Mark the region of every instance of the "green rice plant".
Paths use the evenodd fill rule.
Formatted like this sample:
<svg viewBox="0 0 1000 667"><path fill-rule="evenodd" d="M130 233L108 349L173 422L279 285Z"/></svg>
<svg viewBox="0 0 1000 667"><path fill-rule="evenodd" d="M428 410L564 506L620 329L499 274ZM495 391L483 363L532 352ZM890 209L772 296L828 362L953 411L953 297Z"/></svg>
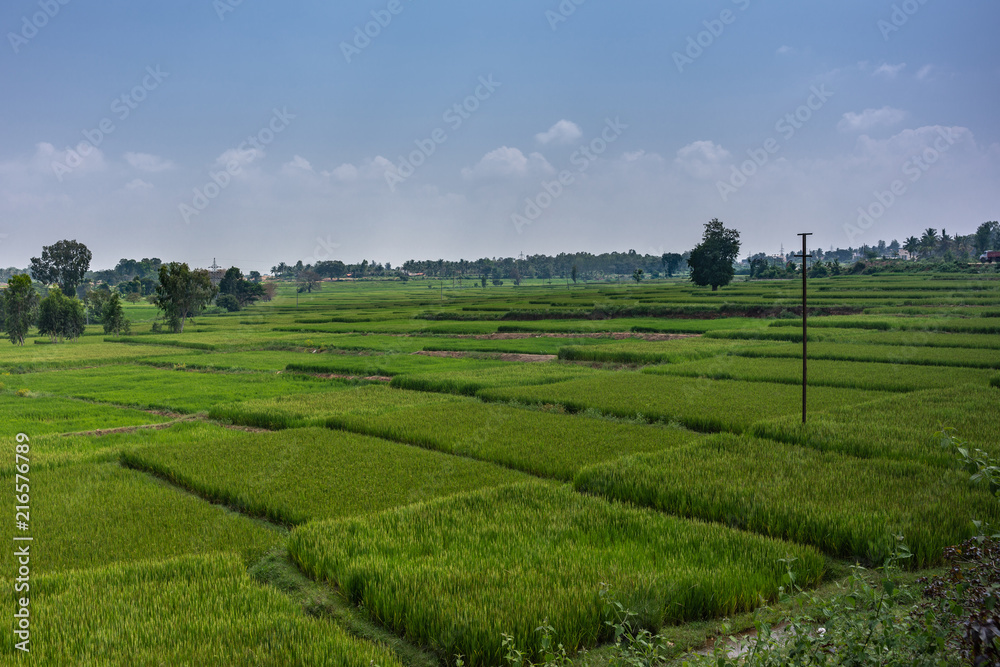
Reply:
<svg viewBox="0 0 1000 667"><path fill-rule="evenodd" d="M1000 357L994 349L981 349L928 347L850 343L837 343L819 342L808 346L809 359L840 361L860 361L882 363L993 369L1000 369ZM788 345L734 349L732 355L751 357L801 357L801 346Z"/></svg>
<svg viewBox="0 0 1000 667"><path fill-rule="evenodd" d="M210 500L238 508L241 512L287 525L300 524L310 520L352 516L413 503L461 492L528 480L527 476L483 462L460 458L371 437L319 428L286 430L280 433L243 433L203 424L190 424L144 438L143 446L122 452L122 464L162 477Z"/></svg>
<svg viewBox="0 0 1000 667"><path fill-rule="evenodd" d="M492 462L536 475L570 481L581 466L637 452L656 451L689 442L698 437L696 433L678 428L660 428L530 410L503 405L485 404L477 400L456 397L451 400L405 407L389 412L346 413L328 418L326 425Z"/></svg>
<svg viewBox="0 0 1000 667"><path fill-rule="evenodd" d="M0 659L9 664L44 665L103 665L124 666L162 664L250 664L331 665L339 667L403 667L398 658L386 649L352 636L330 621L306 616L297 605L275 589L258 586L248 575L244 563L230 554L217 554L164 561L110 566L97 569L32 577L30 601L31 629L30 654L19 651L11 623L3 623ZM12 614L18 594L7 593L5 607ZM3 588L13 591L13 581L6 580Z"/></svg>
<svg viewBox="0 0 1000 667"><path fill-rule="evenodd" d="M505 363L495 367L469 371L458 371L443 373L428 372L397 376L391 382L392 387L431 392L451 393L472 396L481 390L491 388L549 384L575 378L594 376L602 372L593 369L571 364L550 363L527 364Z"/></svg>
<svg viewBox="0 0 1000 667"><path fill-rule="evenodd" d="M20 376L18 381L31 391L107 403L183 413L192 413L207 410L217 403L243 400L251 398L320 391L341 386L332 381L293 375L216 373L129 366L114 366L94 369L38 373Z"/></svg>
<svg viewBox="0 0 1000 667"><path fill-rule="evenodd" d="M505 363L499 360L477 359L460 359L408 354L400 355L348 355L326 354L314 356L310 359L288 364L286 370L290 372L329 374L345 373L366 376L394 376L427 372L460 372L501 366Z"/></svg>
<svg viewBox="0 0 1000 667"><path fill-rule="evenodd" d="M87 463L30 471L30 533L42 556L32 563L32 573L49 573L64 570L88 568L114 563L163 558L225 550L239 553L248 564L281 541L282 534L273 528L210 504L141 473L108 463L96 464ZM13 551L5 548L0 556L0 566L5 573L15 571ZM3 474L5 486L14 488L15 478L12 472ZM14 530L14 522L10 520L7 535L8 545Z"/></svg>
<svg viewBox="0 0 1000 667"><path fill-rule="evenodd" d="M815 319L810 322L810 326L817 327L857 328L882 330L886 331L893 330L908 331L912 330L923 331L930 329L939 332L974 334L1000 334L1000 323L994 318L948 318L861 316L831 317ZM770 327L780 327L801 326L801 320L783 320L770 323Z"/></svg>
<svg viewBox="0 0 1000 667"><path fill-rule="evenodd" d="M664 341L627 340L610 342L600 345L584 346L572 345L563 347L558 351L561 360L627 364L643 364L678 363L695 359L702 359L730 353L736 346L728 341L707 340L701 337ZM765 346L775 344L765 342L758 344Z"/></svg>
<svg viewBox="0 0 1000 667"><path fill-rule="evenodd" d="M13 392L0 391L0 419L10 433L24 433L32 437L63 433L74 433L102 429L107 429L167 422L169 418L129 409L122 409L91 404L78 400L46 396L19 396Z"/></svg>
<svg viewBox="0 0 1000 667"><path fill-rule="evenodd" d="M881 459L864 460L834 452L825 452L743 436L725 435L711 437L686 446L621 459L581 470L574 482L576 490L649 507L674 515L712 521L817 547L833 556L879 564L895 550L895 535L902 534L913 554L910 566L920 568L940 564L944 548L977 534L973 520L992 521L1000 520L1000 507L986 488L970 486L966 472L931 468L919 463Z"/></svg>
<svg viewBox="0 0 1000 667"><path fill-rule="evenodd" d="M789 417L759 421L749 431L758 436L822 450L836 451L863 458L887 458L921 462L932 466L949 467L954 465L953 455L941 446L941 437L936 434L946 428L954 428L963 439L995 456L1000 455L1000 442L995 429L1000 420L1000 401L995 388L976 385L961 385L956 387L927 390L889 397L863 404L827 409L823 414L813 414L805 427L798 421Z"/></svg>
<svg viewBox="0 0 1000 667"><path fill-rule="evenodd" d="M511 387L481 390L478 395L486 401L514 401L526 404L559 404L572 411L596 410L603 414L618 417L678 423L694 431L707 432L727 431L742 432L761 419L799 413L801 409L801 389L789 385L675 377L629 372L603 372L595 376L539 386ZM815 410L865 402L884 396L881 392L824 387L814 387L810 393L810 403Z"/></svg>
<svg viewBox="0 0 1000 667"><path fill-rule="evenodd" d="M3 351L3 355L0 359L0 371L19 373L56 369L89 367L105 365L129 363L149 357L183 353L183 350L171 351L156 346L142 345L118 346L106 344L95 338L83 337L71 343L52 345L10 346Z"/></svg>
<svg viewBox="0 0 1000 667"><path fill-rule="evenodd" d="M974 383L986 384L992 372L988 370L953 367L934 367L898 364L845 361L810 360L808 370L808 381L811 386L839 387L883 391L904 392ZM644 373L763 382L771 382L800 385L802 380L802 361L794 358L747 358L726 356L675 364L643 368Z"/></svg>
<svg viewBox="0 0 1000 667"><path fill-rule="evenodd" d="M369 385L357 387L344 387L340 390L303 394L294 394L213 406L209 412L209 417L216 420L251 427L271 429L282 429L311 426L324 426L331 416L349 413L377 415L410 406L431 404L451 400L446 396L398 390L382 385Z"/></svg>
<svg viewBox="0 0 1000 667"><path fill-rule="evenodd" d="M501 633L508 633L530 657L540 654L538 627L545 619L554 628L553 639L572 652L610 638L601 590L608 585L622 603L640 613L639 622L655 630L666 623L708 618L747 610L776 595L785 571L779 559L793 557L806 585L818 583L824 572L823 558L811 548L607 502L574 493L569 489L532 483L482 491L352 519L308 524L291 532L289 550L301 568L316 579L330 581L383 625L448 657L460 653L468 666L502 665Z"/></svg>

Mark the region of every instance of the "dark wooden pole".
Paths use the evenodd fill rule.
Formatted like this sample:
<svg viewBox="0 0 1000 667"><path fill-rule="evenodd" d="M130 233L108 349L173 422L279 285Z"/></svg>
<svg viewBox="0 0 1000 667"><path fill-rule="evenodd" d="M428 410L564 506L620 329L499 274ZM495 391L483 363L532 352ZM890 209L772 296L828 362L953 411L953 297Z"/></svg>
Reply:
<svg viewBox="0 0 1000 667"><path fill-rule="evenodd" d="M813 233L800 233L802 240L802 253L800 256L802 259L802 309L803 361L802 384L802 423L806 424L807 412L807 303L807 258L812 256L808 254L807 245L807 237Z"/></svg>

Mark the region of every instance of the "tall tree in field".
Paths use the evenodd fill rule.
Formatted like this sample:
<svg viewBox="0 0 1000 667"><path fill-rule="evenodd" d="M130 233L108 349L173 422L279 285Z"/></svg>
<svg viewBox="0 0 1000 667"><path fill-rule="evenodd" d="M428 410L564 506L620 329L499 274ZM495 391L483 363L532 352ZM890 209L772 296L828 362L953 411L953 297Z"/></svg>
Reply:
<svg viewBox="0 0 1000 667"><path fill-rule="evenodd" d="M126 334L130 333L130 321L125 317L119 294L115 291L105 302L102 313L103 317L103 325L105 334L113 334L116 338L121 334Z"/></svg>
<svg viewBox="0 0 1000 667"><path fill-rule="evenodd" d="M163 313L174 333L183 333L186 319L197 314L215 297L217 290L212 284L208 271L202 269L191 271L187 264L174 262L161 266L159 272L159 284L154 302Z"/></svg>
<svg viewBox="0 0 1000 667"><path fill-rule="evenodd" d="M86 318L83 305L79 300L64 295L59 288L53 288L47 297L40 302L37 326L40 334L50 336L53 342L78 338L83 334L86 324Z"/></svg>
<svg viewBox="0 0 1000 667"><path fill-rule="evenodd" d="M904 249L912 254L916 254L919 250L921 245L920 239L914 236L911 236L906 239L903 245L903 249Z"/></svg>
<svg viewBox="0 0 1000 667"><path fill-rule="evenodd" d="M72 295L76 293L76 288L83 280L84 275L89 268L92 255L89 249L85 245L74 240L63 240L52 245L43 247L41 258L31 258L31 274L37 280L46 284L57 283L64 295Z"/></svg>
<svg viewBox="0 0 1000 667"><path fill-rule="evenodd" d="M303 270L298 275L298 293L310 293L315 290L319 291L321 287L322 278L319 274L312 270Z"/></svg>
<svg viewBox="0 0 1000 667"><path fill-rule="evenodd" d="M24 274L11 277L3 294L3 323L4 329L13 344L23 346L25 338L30 327L36 320L39 298L33 287L30 276Z"/></svg>
<svg viewBox="0 0 1000 667"><path fill-rule="evenodd" d="M702 242L692 250L688 262L691 268L691 279L696 285L703 286L711 285L713 291L717 291L719 287L729 285L735 274L734 261L738 256L741 244L739 232L734 229L727 229L718 218L706 223Z"/></svg>

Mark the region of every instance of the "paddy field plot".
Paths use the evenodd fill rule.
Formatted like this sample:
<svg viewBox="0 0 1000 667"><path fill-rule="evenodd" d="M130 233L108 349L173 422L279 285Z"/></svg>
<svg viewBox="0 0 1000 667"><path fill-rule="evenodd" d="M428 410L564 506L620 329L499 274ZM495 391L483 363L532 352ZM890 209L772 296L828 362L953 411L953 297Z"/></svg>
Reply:
<svg viewBox="0 0 1000 667"><path fill-rule="evenodd" d="M641 624L656 629L665 623L730 614L755 607L760 597L774 598L785 570L778 559L795 556L803 583L818 583L824 568L823 558L813 549L709 524L703 524L582 496L568 489L530 483L463 495L354 519L309 524L294 530L288 543L293 557L311 576L334 583L354 602L362 605L384 625L447 656L462 653L468 665L494 665L502 663L501 633L512 634L520 648L539 653L538 619L546 619L556 630L556 640L572 651L593 646L609 637L601 591L606 584L618 601L639 613Z"/></svg>

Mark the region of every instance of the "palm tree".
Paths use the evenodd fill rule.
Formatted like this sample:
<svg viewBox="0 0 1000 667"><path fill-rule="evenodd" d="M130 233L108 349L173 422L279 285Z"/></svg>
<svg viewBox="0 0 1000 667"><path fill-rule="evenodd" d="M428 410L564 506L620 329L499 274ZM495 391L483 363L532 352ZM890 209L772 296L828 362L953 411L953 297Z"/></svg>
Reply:
<svg viewBox="0 0 1000 667"><path fill-rule="evenodd" d="M929 253L934 251L937 245L939 237L938 238L937 230L933 228L927 228L924 232L921 241L921 249Z"/></svg>
<svg viewBox="0 0 1000 667"><path fill-rule="evenodd" d="M912 254L916 254L920 247L921 243L920 239L914 236L911 236L906 239L903 245L903 248Z"/></svg>

